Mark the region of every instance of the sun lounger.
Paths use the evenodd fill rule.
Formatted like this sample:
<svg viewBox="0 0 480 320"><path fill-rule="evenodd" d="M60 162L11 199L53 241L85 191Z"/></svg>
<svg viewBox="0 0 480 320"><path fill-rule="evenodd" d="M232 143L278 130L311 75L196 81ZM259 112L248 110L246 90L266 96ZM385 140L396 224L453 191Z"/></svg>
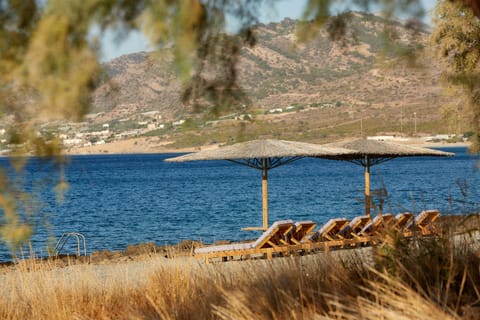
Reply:
<svg viewBox="0 0 480 320"><path fill-rule="evenodd" d="M339 231L343 229L349 222L349 220L342 218L334 218L336 219L331 219L326 223L317 231L311 236L309 240L314 242L323 241L333 241L342 239L338 235Z"/></svg>
<svg viewBox="0 0 480 320"><path fill-rule="evenodd" d="M435 231L433 224L439 216L440 214L441 213L437 210L424 210L417 216L411 221L407 227L410 231L415 231L415 227L419 229L422 235L428 235L434 233Z"/></svg>
<svg viewBox="0 0 480 320"><path fill-rule="evenodd" d="M312 221L308 220L309 221L300 221L295 223L294 228L289 236L289 240L290 240L292 244L297 244L297 245L302 243L305 242L307 236L312 232L316 225L316 223Z"/></svg>
<svg viewBox="0 0 480 320"><path fill-rule="evenodd" d="M252 254L257 254L266 253L270 255L274 252L276 248L288 245L287 235L291 233L294 225L292 220L283 220L273 223L255 242L240 243L236 243L224 245L218 245L196 248L194 251L195 256L200 257L205 257L206 261L211 258L218 257L225 257Z"/></svg>
<svg viewBox="0 0 480 320"><path fill-rule="evenodd" d="M384 230L392 225L394 221L394 217L393 214L386 213L388 214L378 215L362 229L359 233L360 236L376 236L378 235Z"/></svg>
<svg viewBox="0 0 480 320"><path fill-rule="evenodd" d="M353 219L342 229L339 231L338 235L346 239L350 239L353 238L358 237L358 233L371 221L369 217L365 215L363 216L358 216Z"/></svg>
<svg viewBox="0 0 480 320"><path fill-rule="evenodd" d="M409 224L413 219L414 215L412 213L408 212L403 212L405 213L400 213L396 215L393 223L392 226L393 229L401 233L404 233L407 228Z"/></svg>

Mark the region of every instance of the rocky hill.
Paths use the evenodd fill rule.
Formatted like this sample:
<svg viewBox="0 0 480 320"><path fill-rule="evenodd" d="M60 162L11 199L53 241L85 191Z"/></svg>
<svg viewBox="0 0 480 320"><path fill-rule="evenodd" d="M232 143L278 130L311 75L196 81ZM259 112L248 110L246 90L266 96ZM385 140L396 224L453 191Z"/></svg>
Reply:
<svg viewBox="0 0 480 320"><path fill-rule="evenodd" d="M148 53L144 52L136 53L122 56L105 63L104 68L110 80L100 86L94 93L93 112L106 112L111 114L109 117L113 119L128 116L135 113L156 110L161 111L168 115L172 116L175 112L174 110L180 107L179 93L181 89L181 83L176 79L173 67L173 56L167 49L163 52Z"/></svg>
<svg viewBox="0 0 480 320"><path fill-rule="evenodd" d="M424 65L412 67L407 61L394 60L385 49L392 51L406 51L413 48L422 48L426 43L429 33L424 30L411 31L396 21L387 21L377 16L363 13L354 13L349 25L347 41L330 41L326 30L321 30L317 37L308 42L300 43L296 40L296 21L286 19L282 22L258 25L255 30L258 40L255 47L243 49L238 67L239 82L253 105L246 111L258 115L256 123L244 123L239 127L244 134L277 136L307 140L317 140L334 130L337 136L349 131L364 131L368 133L409 132L420 130L427 132L447 130L441 119L441 90L438 73L428 62L428 58L420 56L418 61ZM153 53L142 52L123 56L106 63L104 67L111 80L99 86L94 95L94 108L91 113L98 113L91 120L97 123L104 123L133 117L138 114L157 110L165 122L191 118L190 110L180 103L182 88L180 81L176 78L171 51L165 50ZM397 35L385 43L385 25ZM231 132L226 134L230 139L237 133ZM178 133L169 134L168 138L178 137ZM186 137L192 139L193 133Z"/></svg>

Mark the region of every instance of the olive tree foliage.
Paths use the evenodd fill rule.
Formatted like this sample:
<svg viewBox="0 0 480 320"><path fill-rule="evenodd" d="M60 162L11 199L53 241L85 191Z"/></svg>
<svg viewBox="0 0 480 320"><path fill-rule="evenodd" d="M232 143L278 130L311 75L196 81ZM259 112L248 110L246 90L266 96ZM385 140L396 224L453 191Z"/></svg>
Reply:
<svg viewBox="0 0 480 320"><path fill-rule="evenodd" d="M45 123L54 124L58 121L80 121L89 108L91 91L106 77L99 63L99 50L102 45L91 30L114 30L119 36L135 29L146 33L155 48L171 48L174 54L176 69L184 84L183 100L186 105L199 109L235 108L248 102L237 81L237 67L242 47L255 45L256 41L254 26L259 22L260 10L273 6L276 0L51 0L0 0L0 111L2 128L7 128L9 144L14 155L36 155L52 161L61 168L65 160L61 155L61 144L54 131L40 130ZM349 18L348 9L382 9L386 17L404 12L412 18L420 18L424 14L418 0L347 0L341 1L319 0L308 0L299 29L299 38L306 42L325 26L332 40L343 40L352 34L349 30ZM9 180L9 175L4 170L0 175L0 237L14 247L29 237L34 230L31 217L34 211L33 206L28 203L31 199L25 189ZM239 26L236 34L226 33L225 28L229 18L234 17ZM57 189L61 191L66 189L67 185L60 173ZM23 161L16 161L13 167L21 173ZM344 12L335 12L339 3L344 7Z"/></svg>
<svg viewBox="0 0 480 320"><path fill-rule="evenodd" d="M437 3L434 16L434 28L431 35L432 49L441 66L443 82L445 86L445 94L454 98L452 104L444 106L444 111L450 119L457 119L461 115L473 131L471 152L479 152L480 144L480 20L478 16L480 11L475 2L467 1L463 2L459 1L455 2L442 0Z"/></svg>
<svg viewBox="0 0 480 320"><path fill-rule="evenodd" d="M257 22L259 1L199 0L166 0L162 1L130 0L0 0L0 104L1 126L7 129L8 146L12 149L12 156L35 155L58 166L60 174L56 188L59 192L64 191L68 186L62 175L65 158L61 157L61 143L55 133L44 129L44 124L54 124L58 121L79 121L89 108L91 91L105 78L99 60L100 43L92 31L111 29L121 35L133 30L143 30L158 48L172 47L178 72L185 84L184 101L195 103L201 96L217 101L240 97L242 92L236 85L235 66L241 45L254 45L254 37L249 28ZM35 197L19 179L11 180L23 174L25 157L13 157L12 168L18 172L12 176L10 169L4 168L0 174L0 237L14 249L30 237L38 220L33 217L39 207ZM236 36L223 33L226 15L235 15L241 24ZM215 71L213 78L206 78L205 73Z"/></svg>

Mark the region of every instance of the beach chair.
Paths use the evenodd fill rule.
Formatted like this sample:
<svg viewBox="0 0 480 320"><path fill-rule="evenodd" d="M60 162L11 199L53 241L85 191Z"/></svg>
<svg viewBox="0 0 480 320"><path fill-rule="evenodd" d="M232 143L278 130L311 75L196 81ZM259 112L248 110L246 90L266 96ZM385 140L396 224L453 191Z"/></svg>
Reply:
<svg viewBox="0 0 480 320"><path fill-rule="evenodd" d="M358 237L358 233L371 221L370 217L369 217L365 215L363 216L358 216L353 219L342 229L340 231L337 235L346 239L349 239Z"/></svg>
<svg viewBox="0 0 480 320"><path fill-rule="evenodd" d="M342 240L342 238L338 236L339 231L343 229L349 222L349 220L342 218L334 218L336 219L331 219L326 223L308 239L313 242L324 241L329 241Z"/></svg>
<svg viewBox="0 0 480 320"><path fill-rule="evenodd" d="M377 236L381 234L384 230L392 225L395 217L391 214L387 213L388 214L378 215L361 230L358 235L361 236Z"/></svg>
<svg viewBox="0 0 480 320"><path fill-rule="evenodd" d="M337 237L344 239L344 245L348 244L351 246L355 246L359 244L365 244L370 242L370 237L368 236L361 235L360 232L371 220L369 216L363 215L365 216L358 216L353 219L342 229L340 231L337 235Z"/></svg>
<svg viewBox="0 0 480 320"><path fill-rule="evenodd" d="M392 226L393 229L401 233L404 233L407 229L407 227L412 220L414 216L412 213L408 212L403 212L405 213L400 213L396 215L393 223Z"/></svg>
<svg viewBox="0 0 480 320"><path fill-rule="evenodd" d="M269 259L272 253L283 250L274 250L280 247L289 245L288 236L294 227L293 220L282 220L274 223L255 241L251 242L209 246L197 248L193 251L196 257L204 257L207 263L210 258L221 257L221 258L239 256L254 254L261 254L266 253Z"/></svg>
<svg viewBox="0 0 480 320"><path fill-rule="evenodd" d="M440 214L439 210L424 210L417 216L411 221L407 227L411 232L415 232L415 228L419 229L422 235L429 235L436 232L435 228L433 224L436 221Z"/></svg>
<svg viewBox="0 0 480 320"><path fill-rule="evenodd" d="M309 221L302 221L296 222L292 231L290 235L289 234L289 239L292 244L300 244L306 241L306 237L312 232L316 225L316 223L312 221L308 220Z"/></svg>

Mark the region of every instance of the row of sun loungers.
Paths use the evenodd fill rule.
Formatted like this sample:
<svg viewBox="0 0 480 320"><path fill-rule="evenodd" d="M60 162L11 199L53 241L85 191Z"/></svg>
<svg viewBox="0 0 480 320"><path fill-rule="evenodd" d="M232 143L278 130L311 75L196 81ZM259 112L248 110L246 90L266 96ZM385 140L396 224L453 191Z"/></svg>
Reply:
<svg viewBox="0 0 480 320"><path fill-rule="evenodd" d="M258 255L270 258L275 254L287 254L318 250L328 251L331 247L349 247L361 244L376 244L382 241L386 233L394 231L406 237L417 235L423 236L435 233L433 222L437 219L440 214L438 210L425 210L415 217L412 213L407 212L396 215L388 214L379 215L371 220L366 216L356 217L350 221L343 218L331 219L315 232L316 223L312 221L300 221L295 223L291 220L283 220L273 223L257 240L250 242L208 246L195 249L194 253L197 258L204 258L207 262L213 258L220 258L224 260L235 257L246 258Z"/></svg>

